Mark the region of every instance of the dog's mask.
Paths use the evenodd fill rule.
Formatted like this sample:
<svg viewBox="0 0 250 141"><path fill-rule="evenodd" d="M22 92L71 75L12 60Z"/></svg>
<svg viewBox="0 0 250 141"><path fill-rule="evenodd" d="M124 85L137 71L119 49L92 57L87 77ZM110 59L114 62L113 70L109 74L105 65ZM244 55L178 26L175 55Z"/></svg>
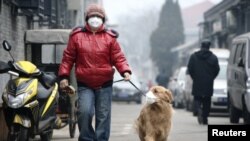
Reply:
<svg viewBox="0 0 250 141"><path fill-rule="evenodd" d="M155 102L156 102L157 98L153 93L154 92L150 91L146 93L146 102L147 104L151 104Z"/></svg>
<svg viewBox="0 0 250 141"><path fill-rule="evenodd" d="M159 100L162 101L164 101L170 103L174 100L173 99L171 91L165 88L166 87L158 86L154 86L156 87L152 87L150 91L152 92L152 96L153 94L155 98L155 102Z"/></svg>

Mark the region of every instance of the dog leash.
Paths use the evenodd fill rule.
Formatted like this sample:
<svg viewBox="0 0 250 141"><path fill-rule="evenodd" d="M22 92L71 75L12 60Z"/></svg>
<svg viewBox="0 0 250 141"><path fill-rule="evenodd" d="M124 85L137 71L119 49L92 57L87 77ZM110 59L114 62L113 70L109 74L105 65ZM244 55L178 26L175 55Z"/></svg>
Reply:
<svg viewBox="0 0 250 141"><path fill-rule="evenodd" d="M113 81L113 83L115 83L120 82L125 80L123 79L119 79L121 80Z"/></svg>
<svg viewBox="0 0 250 141"><path fill-rule="evenodd" d="M141 95L146 97L146 96L143 92L143 91L138 88L131 80L127 81L135 88L139 91L139 95L140 93ZM121 79L119 80L113 81L113 83L122 82L120 81L125 81L125 79ZM85 89L84 88L84 90L85 90Z"/></svg>
<svg viewBox="0 0 250 141"><path fill-rule="evenodd" d="M143 92L143 91L138 88L131 80L127 81L135 88L139 91L139 94L143 95L141 96L146 96ZM125 79L121 79L113 82L113 83L122 82L120 81L125 81Z"/></svg>
<svg viewBox="0 0 250 141"><path fill-rule="evenodd" d="M141 95L146 97L146 95L142 92L143 91L139 89L133 82L129 80L129 83L135 87L139 92Z"/></svg>

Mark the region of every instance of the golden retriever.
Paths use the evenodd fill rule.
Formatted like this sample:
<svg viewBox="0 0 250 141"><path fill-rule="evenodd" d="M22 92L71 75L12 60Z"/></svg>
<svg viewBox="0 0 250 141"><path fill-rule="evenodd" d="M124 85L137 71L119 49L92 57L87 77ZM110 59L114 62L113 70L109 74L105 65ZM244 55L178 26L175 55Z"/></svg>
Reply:
<svg viewBox="0 0 250 141"><path fill-rule="evenodd" d="M167 141L168 136L170 132L172 122L172 118L173 110L171 102L173 101L173 99L171 91L161 86L153 86L150 90L151 95L150 99L153 96L155 100L150 100L149 99L150 103L145 104L140 113L140 114L135 123L135 127L141 141ZM148 95L145 97L148 98Z"/></svg>

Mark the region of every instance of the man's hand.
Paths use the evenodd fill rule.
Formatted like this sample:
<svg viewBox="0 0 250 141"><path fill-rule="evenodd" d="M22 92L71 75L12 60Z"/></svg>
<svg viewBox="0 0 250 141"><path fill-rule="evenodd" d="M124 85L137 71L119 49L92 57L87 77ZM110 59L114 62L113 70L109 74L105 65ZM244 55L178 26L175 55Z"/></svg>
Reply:
<svg viewBox="0 0 250 141"><path fill-rule="evenodd" d="M126 72L124 74L124 79L125 81L129 81L131 78L131 77L130 73Z"/></svg>
<svg viewBox="0 0 250 141"><path fill-rule="evenodd" d="M68 86L69 86L68 80L66 79L62 79L60 82L60 88L63 89Z"/></svg>

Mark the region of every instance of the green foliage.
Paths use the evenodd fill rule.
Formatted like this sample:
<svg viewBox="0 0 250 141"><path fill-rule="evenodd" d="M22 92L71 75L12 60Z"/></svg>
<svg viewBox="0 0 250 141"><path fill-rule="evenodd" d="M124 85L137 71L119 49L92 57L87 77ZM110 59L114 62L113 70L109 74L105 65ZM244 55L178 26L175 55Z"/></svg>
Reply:
<svg viewBox="0 0 250 141"><path fill-rule="evenodd" d="M167 75L171 75L173 68L177 61L177 54L175 53L170 52L170 50L174 47L176 47L184 42L184 33L183 24L182 20L181 13L178 1L174 2L172 1L174 0L166 0L166 1L162 8L159 19L159 23L157 29L155 29L151 35L150 41L151 45L151 57L154 62L160 71L161 70L166 70Z"/></svg>

